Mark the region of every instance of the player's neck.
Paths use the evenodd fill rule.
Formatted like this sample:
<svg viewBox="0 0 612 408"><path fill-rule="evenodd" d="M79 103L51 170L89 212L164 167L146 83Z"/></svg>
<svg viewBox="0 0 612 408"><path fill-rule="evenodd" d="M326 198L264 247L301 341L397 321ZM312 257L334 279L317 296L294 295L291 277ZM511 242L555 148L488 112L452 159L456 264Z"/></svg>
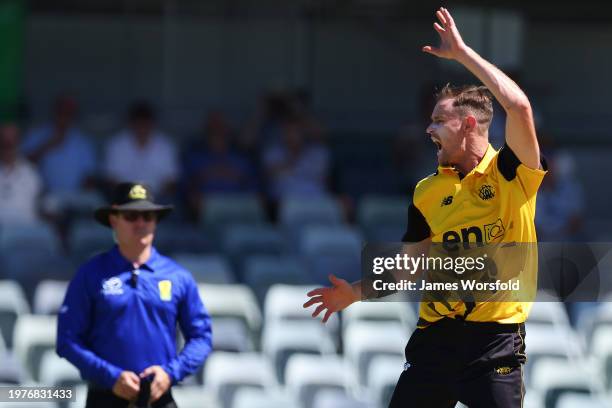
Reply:
<svg viewBox="0 0 612 408"><path fill-rule="evenodd" d="M476 139L471 141L472 142L467 143L466 150L462 160L459 163L455 164L455 168L464 175L466 175L470 172L481 162L485 155L489 145L488 138L480 136Z"/></svg>

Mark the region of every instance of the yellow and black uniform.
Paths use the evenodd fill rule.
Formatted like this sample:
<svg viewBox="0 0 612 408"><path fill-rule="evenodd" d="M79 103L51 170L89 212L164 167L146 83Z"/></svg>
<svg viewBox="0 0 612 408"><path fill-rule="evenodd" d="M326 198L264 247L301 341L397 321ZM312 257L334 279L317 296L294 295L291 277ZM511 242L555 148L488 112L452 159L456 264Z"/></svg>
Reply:
<svg viewBox="0 0 612 408"><path fill-rule="evenodd" d="M408 342L405 352L407 363L393 394L390 407L403 407L452 408L459 401L471 407L504 408L521 407L523 398L522 365L526 361L524 324L531 305L522 294L522 299L506 301L504 297L485 302L470 302L459 299L451 301L421 301L418 326ZM509 243L537 243L534 221L537 190L546 172L546 164L542 162L544 170L527 168L507 145L498 151L489 145L484 157L472 171L464 176L451 167L439 167L437 172L418 183L409 210L407 230L403 242L417 242L430 238L434 247L449 249L456 247L470 248L472 244L499 244L504 248ZM537 281L537 249L532 247L519 257L512 255L504 257L512 261L509 269L522 271L521 283L528 286L523 290L535 293Z"/></svg>
<svg viewBox="0 0 612 408"><path fill-rule="evenodd" d="M492 248L501 243L536 243L535 216L536 193L545 174L544 170L528 168L519 161L509 147L505 145L498 153L490 144L484 157L471 172L462 177L453 167L439 167L436 173L424 179L417 184L409 214L408 229L403 241L416 242L430 237L433 243L440 243L446 246L458 246L467 243L483 243ZM445 317L461 317L468 321L483 321L505 323L520 323L526 320L531 304L525 299L534 299L537 281L537 251L533 245L523 245L512 252L512 265L505 264L505 268L522 272L520 278L522 287L520 297L524 301L504 302L500 298L470 305L460 301L446 303L426 302L421 303L419 328ZM499 254L495 257L498 263L503 255ZM522 256L516 257L517 252L522 252Z"/></svg>

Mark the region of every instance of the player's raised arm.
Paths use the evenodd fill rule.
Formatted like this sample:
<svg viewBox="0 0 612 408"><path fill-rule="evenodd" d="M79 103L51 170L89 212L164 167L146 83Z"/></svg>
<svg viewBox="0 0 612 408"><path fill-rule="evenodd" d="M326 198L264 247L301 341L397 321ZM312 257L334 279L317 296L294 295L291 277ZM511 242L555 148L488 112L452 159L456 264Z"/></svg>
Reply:
<svg viewBox="0 0 612 408"><path fill-rule="evenodd" d="M507 115L506 130L506 142L522 163L531 168L540 168L539 148L534 126L532 109L528 98L516 83L495 66L484 59L472 49L465 44L451 15L447 9L441 8L435 13L439 21L434 23L434 28L440 36L441 43L438 48L428 45L423 47L423 51L441 58L452 59L460 63L476 76L492 93L505 110Z"/></svg>

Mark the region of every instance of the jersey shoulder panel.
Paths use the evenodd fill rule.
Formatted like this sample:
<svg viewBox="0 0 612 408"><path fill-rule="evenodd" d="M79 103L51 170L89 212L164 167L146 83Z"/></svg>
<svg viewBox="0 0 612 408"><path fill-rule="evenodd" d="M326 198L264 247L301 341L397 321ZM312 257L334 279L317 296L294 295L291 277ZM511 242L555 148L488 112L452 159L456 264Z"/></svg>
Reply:
<svg viewBox="0 0 612 408"><path fill-rule="evenodd" d="M430 194L450 183L454 183L454 176L436 170L436 172L424 178L418 182L415 188L413 196L413 202L416 207L421 210L429 204L427 201L436 195Z"/></svg>

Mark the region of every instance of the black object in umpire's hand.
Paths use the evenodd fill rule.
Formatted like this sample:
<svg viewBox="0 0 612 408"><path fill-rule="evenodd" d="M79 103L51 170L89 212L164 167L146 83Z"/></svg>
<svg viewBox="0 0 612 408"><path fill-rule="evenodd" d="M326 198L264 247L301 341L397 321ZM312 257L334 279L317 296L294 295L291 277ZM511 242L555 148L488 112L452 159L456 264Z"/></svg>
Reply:
<svg viewBox="0 0 612 408"><path fill-rule="evenodd" d="M140 382L140 390L134 405L135 408L151 408L150 402L151 386L152 380L153 382L154 375L149 375L149 376L142 378Z"/></svg>

